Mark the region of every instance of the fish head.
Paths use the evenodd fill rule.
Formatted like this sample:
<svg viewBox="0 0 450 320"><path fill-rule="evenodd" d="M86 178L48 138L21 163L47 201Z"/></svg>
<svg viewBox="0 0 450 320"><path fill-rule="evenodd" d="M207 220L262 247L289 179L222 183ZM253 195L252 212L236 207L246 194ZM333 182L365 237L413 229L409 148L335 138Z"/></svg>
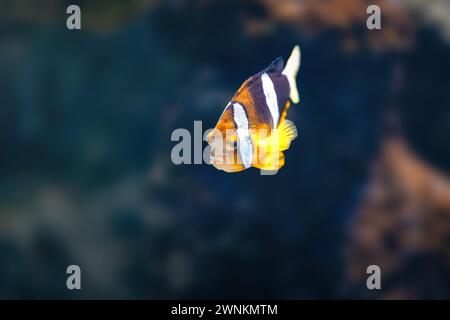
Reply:
<svg viewBox="0 0 450 320"><path fill-rule="evenodd" d="M210 163L216 168L228 172L237 172L245 169L239 150L239 141L237 132L238 132L233 121L231 110L225 110L214 129L207 135L207 141L211 148L210 157Z"/></svg>

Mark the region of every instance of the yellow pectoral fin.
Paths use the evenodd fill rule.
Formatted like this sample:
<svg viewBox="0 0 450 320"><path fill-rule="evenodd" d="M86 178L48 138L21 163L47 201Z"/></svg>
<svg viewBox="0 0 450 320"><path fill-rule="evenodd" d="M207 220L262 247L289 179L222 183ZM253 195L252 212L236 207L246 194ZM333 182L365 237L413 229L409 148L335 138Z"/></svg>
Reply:
<svg viewBox="0 0 450 320"><path fill-rule="evenodd" d="M298 136L296 127L293 122L289 121L290 120L286 120L281 123L280 124L276 131L278 136L280 151L283 151L288 149L292 140L293 140Z"/></svg>
<svg viewBox="0 0 450 320"><path fill-rule="evenodd" d="M283 151L288 149L290 145L291 141L297 137L297 130L295 126L292 122L288 120L284 120L278 127L270 136L265 139L260 140L258 143L258 150L260 154L258 154L258 163L254 166L263 170L277 170L283 166L284 166L285 162Z"/></svg>
<svg viewBox="0 0 450 320"><path fill-rule="evenodd" d="M255 167L261 169L261 170L272 171L280 169L285 163L284 154L281 152L277 152L279 153L274 153L272 154L268 157L264 159L262 163L259 163L255 165Z"/></svg>
<svg viewBox="0 0 450 320"><path fill-rule="evenodd" d="M292 122L288 120L284 120L283 122L279 124L278 128L268 137L260 141L259 145L266 150L268 154L274 153L278 153L279 151L283 151L288 149L292 140L294 140L297 136L297 131L296 126Z"/></svg>

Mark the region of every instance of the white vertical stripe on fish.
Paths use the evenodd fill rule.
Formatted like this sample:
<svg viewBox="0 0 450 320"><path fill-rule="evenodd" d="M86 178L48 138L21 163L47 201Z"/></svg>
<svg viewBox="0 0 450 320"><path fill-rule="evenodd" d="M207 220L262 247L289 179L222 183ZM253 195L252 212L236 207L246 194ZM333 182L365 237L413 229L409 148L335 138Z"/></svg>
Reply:
<svg viewBox="0 0 450 320"><path fill-rule="evenodd" d="M253 147L249 132L249 124L248 119L244 110L242 106L238 103L233 103L233 118L236 125L236 130L238 138L239 144L239 150L244 167L246 168L250 167L252 163L253 153Z"/></svg>
<svg viewBox="0 0 450 320"><path fill-rule="evenodd" d="M274 86L273 82L272 81L267 73L263 73L262 78L261 76L262 81L263 89L266 100L266 103L270 111L272 117L274 130L277 127L279 118L279 112L277 96Z"/></svg>

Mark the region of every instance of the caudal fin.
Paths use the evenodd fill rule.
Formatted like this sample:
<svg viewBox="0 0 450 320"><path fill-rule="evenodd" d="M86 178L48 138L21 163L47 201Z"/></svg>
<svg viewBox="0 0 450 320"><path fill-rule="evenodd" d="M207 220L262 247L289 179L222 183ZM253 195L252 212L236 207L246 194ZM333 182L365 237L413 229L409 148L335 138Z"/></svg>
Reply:
<svg viewBox="0 0 450 320"><path fill-rule="evenodd" d="M290 56L282 73L287 77L289 82L290 88L290 98L294 104L299 102L299 95L296 82L296 78L300 67L301 57L301 53L298 45L294 47L294 48Z"/></svg>

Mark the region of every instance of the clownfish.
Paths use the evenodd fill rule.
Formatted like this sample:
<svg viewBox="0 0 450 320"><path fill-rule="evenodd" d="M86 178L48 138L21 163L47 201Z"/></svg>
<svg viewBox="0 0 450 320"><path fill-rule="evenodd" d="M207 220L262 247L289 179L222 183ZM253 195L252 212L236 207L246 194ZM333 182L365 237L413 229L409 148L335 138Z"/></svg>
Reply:
<svg viewBox="0 0 450 320"><path fill-rule="evenodd" d="M296 78L300 65L301 55L299 46L295 46L285 66L282 57L277 58L265 69L247 79L237 91L231 100L226 106L214 129L207 135L206 139L211 148L210 161L217 169L229 172L238 172L253 166L262 170L274 171L282 167L285 163L283 151L288 149L292 140L297 137L297 130L293 122L285 118L291 103L299 104L299 95L296 82Z"/></svg>

